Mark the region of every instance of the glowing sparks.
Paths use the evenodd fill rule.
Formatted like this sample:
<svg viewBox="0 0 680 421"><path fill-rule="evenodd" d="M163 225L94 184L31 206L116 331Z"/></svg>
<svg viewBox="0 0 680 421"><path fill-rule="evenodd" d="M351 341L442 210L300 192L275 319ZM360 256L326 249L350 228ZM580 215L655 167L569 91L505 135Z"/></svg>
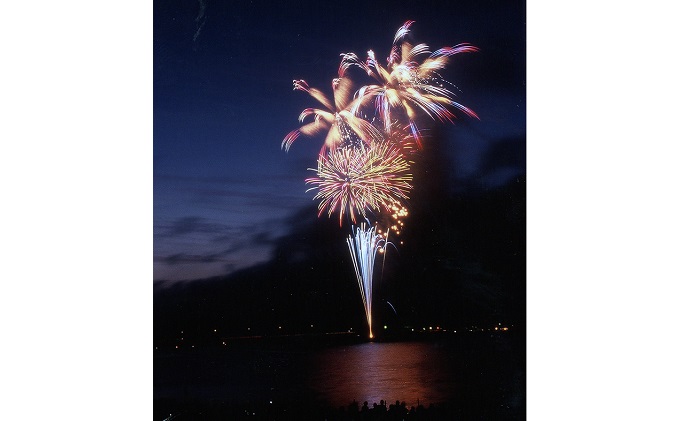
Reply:
<svg viewBox="0 0 680 421"><path fill-rule="evenodd" d="M354 65L358 66L370 76L377 80L379 84L362 87L357 94L357 103L353 105L355 110L373 101L376 110L383 122L385 132L389 134L392 122L395 117L405 117L419 146L421 137L415 121L418 109L433 119L452 122L455 116L450 109L455 108L472 117L478 118L474 111L453 100L454 93L444 86L451 84L442 78L437 72L445 67L451 56L461 53L478 51L478 48L466 43L459 44L453 47L444 47L431 54L426 44L413 45L403 40L414 21L407 21L396 33L390 55L387 60L387 68L381 66L372 51L368 51L368 57L365 62L360 62L355 54L343 54L341 68L345 70ZM417 57L426 54L430 55L419 64Z"/></svg>
<svg viewBox="0 0 680 421"><path fill-rule="evenodd" d="M409 164L413 164L415 162L413 158L418 151L419 147L418 143L412 132L410 130L410 126L405 127L400 121L393 121L389 131L385 137L385 141L394 145L398 148L404 157L408 160Z"/></svg>
<svg viewBox="0 0 680 421"><path fill-rule="evenodd" d="M328 148L334 149L350 139L353 134L369 145L373 140L381 137L380 132L367 121L355 115L349 110L355 108L351 100L353 93L351 80L347 78L337 78L332 81L334 97L333 103L319 90L315 88L310 88L305 80L293 80L293 89L307 92L325 106L327 110L312 108L307 108L300 114L299 119L302 124L308 116L313 116L314 120L287 134L282 143L281 147L288 151L295 140L301 135L313 137L326 133L325 141L321 151L322 155Z"/></svg>
<svg viewBox="0 0 680 421"><path fill-rule="evenodd" d="M384 234L374 227L367 229L365 224L352 226L352 234L346 239L358 282L369 328L369 337L373 339L371 310L373 269L377 252L383 254L383 263L388 234L392 232L399 235L403 229L408 210L405 203L412 188L412 175L409 167L416 162L423 139L415 120L423 114L431 119L452 123L456 109L471 117L478 118L474 111L453 100L455 94L448 88L455 86L442 78L438 72L444 69L451 57L458 54L478 51L477 47L464 43L431 51L427 44L412 45L406 38L414 21L408 20L397 30L385 67L380 64L373 51L368 51L365 62L353 53L342 53L337 78L332 80L333 98L329 99L320 90L310 87L305 80L293 80L293 89L306 92L322 105L324 109L306 108L299 116L301 127L288 133L280 146L287 151L299 136L326 137L317 161L316 176L305 181L312 186L307 191L317 190L314 200L319 200L318 216L325 212L330 216L337 210L341 226L345 216L355 225L358 215L368 220L369 214L382 226L389 227ZM352 67L358 67L377 82L355 89L349 73Z"/></svg>
<svg viewBox="0 0 680 421"><path fill-rule="evenodd" d="M317 177L308 178L306 182L314 186L308 190L319 189L314 199L321 199L318 207L320 216L325 210L330 215L337 210L341 226L345 214L349 215L352 222L356 222L357 214L366 217L368 211L378 212L383 209L389 211L392 205L403 199L408 199L408 193L411 189L412 175L407 161L395 146L385 142L375 143L372 147L364 146L340 148L330 151L328 155L320 155L317 162Z"/></svg>
<svg viewBox="0 0 680 421"><path fill-rule="evenodd" d="M353 234L347 238L347 242L358 283L366 315L369 331L369 338L373 338L372 327L372 315L373 269L377 250L383 250L387 244L386 236L384 237L380 234L376 234L376 229L373 227L367 229L365 224L360 224L362 225L353 227Z"/></svg>

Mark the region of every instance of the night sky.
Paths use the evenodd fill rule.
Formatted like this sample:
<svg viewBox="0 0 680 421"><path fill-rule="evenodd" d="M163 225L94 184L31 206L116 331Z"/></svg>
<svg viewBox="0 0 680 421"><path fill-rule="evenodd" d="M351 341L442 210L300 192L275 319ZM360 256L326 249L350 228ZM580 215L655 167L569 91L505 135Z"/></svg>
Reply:
<svg viewBox="0 0 680 421"><path fill-rule="evenodd" d="M6 3L2 15L3 77L0 169L3 197L0 315L2 321L4 414L16 418L46 418L65 413L72 419L151 417L155 288L157 281L208 278L234 282L284 267L286 245L310 246L304 236L324 234L330 248L344 235L334 220L315 218L315 204L304 183L321 143L301 138L287 155L279 149L283 136L298 126L297 115L314 100L292 89L291 80L301 78L324 90L336 74L340 52L353 51L361 57L371 48L383 61L395 31L407 19L414 20L414 38L435 48L467 41L479 47L481 52L457 57L446 76L461 89L459 100L480 114L480 121L463 118L443 128L431 154L446 183L420 184L426 192L443 185L447 200L418 202L422 212L447 213L445 204L466 203L469 218L489 199L526 179L527 419L677 418L675 384L680 373L674 322L678 320L677 255L678 222L677 99L680 94L676 14L661 1L627 5L605 2L529 3L525 20L521 3L499 2L321 3L275 5L225 2L122 2L102 6L73 2ZM467 224L468 244L474 252L493 228ZM431 220L412 218L412 241L430 241L437 236L420 235ZM432 253L403 246L404 255L423 260ZM352 278L344 280L349 295L356 288ZM399 264L416 267L404 256Z"/></svg>
<svg viewBox="0 0 680 421"><path fill-rule="evenodd" d="M444 75L459 88L458 101L478 112L480 121L461 116L454 125L440 127L438 149L430 151L442 157L444 194L472 189L491 189L522 177L525 171L525 15L523 2L468 1L396 4L392 2L346 2L339 4L320 2L290 2L276 6L261 2L168 1L154 3L154 280L186 280L226 274L270 260L277 241L291 232L290 218L305 207L316 205L303 180L311 175L322 139L299 138L287 154L280 147L283 137L298 126L297 117L303 109L317 104L305 93L292 90L292 79L303 79L330 95L330 82L336 76L341 52L356 52L361 58L372 48L383 63L397 29L407 20L415 20L411 33L417 43L426 43L433 49L468 42L480 48L480 53L455 55Z"/></svg>

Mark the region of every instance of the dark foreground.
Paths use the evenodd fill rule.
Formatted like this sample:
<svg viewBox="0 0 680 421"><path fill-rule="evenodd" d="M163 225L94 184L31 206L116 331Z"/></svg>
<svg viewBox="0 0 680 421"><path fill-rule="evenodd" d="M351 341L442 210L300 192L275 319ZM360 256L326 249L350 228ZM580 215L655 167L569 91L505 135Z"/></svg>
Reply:
<svg viewBox="0 0 680 421"><path fill-rule="evenodd" d="M425 374L416 384L427 383L425 388L406 396L397 388L385 388L385 384L413 383L412 376L403 379L400 374L413 368L399 362L408 359L391 355L396 346L357 344L355 339L345 343L330 343L307 338L272 338L232 343L224 349L160 350L154 355L154 420L237 420L244 419L267 420L453 420L458 419L525 420L525 343L523 334L506 332L502 334L475 333L431 336L416 343L405 345L405 349L416 349L423 354L416 369ZM390 352L380 355L381 361L350 361L351 366L388 362L376 371L360 369L357 373L367 371L367 375L347 377L348 360L358 350L377 349ZM434 389L438 392L428 398L422 391ZM390 395L398 389L399 396Z"/></svg>
<svg viewBox="0 0 680 421"><path fill-rule="evenodd" d="M316 404L304 406L295 406L270 404L230 405L219 402L186 402L179 406L175 403L164 400L154 401L154 419L163 420L319 420L443 420L465 420L470 419L509 420L524 419L524 415L505 408L489 409L477 415L469 412L466 408L448 403L424 405L407 405L398 401L390 404L382 403L374 403L370 406L367 401L360 405L355 400L346 406L335 408ZM169 412L171 407L175 407L174 412Z"/></svg>

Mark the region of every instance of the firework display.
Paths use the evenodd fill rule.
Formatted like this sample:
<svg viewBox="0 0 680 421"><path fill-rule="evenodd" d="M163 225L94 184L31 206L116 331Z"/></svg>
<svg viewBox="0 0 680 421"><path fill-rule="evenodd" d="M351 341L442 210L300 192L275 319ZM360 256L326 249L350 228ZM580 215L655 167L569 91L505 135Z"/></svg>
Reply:
<svg viewBox="0 0 680 421"><path fill-rule="evenodd" d="M403 119L408 125L417 144L421 145L421 136L415 121L417 117L416 110L422 110L429 118L452 122L455 116L450 108L458 109L467 115L477 117L472 110L453 100L454 93L444 86L451 84L443 79L437 72L445 67L450 57L459 53L478 51L477 47L464 43L451 47L441 48L431 53L427 44L419 44L415 46L404 40L413 21L407 21L396 33L386 67L380 65L373 51L368 51L368 58L362 63L355 54L342 54L341 69L347 69L353 65L362 69L370 76L376 80L379 84L364 86L358 90L352 111L357 112L362 106L374 102L376 112L382 121L385 133L389 134L394 120ZM426 54L430 55L419 64L417 57Z"/></svg>
<svg viewBox="0 0 680 421"><path fill-rule="evenodd" d="M319 189L314 199L321 199L319 206L319 216L325 209L331 215L335 210L339 211L340 226L342 225L343 215L348 213L352 223L356 223L357 213L367 218L366 211L391 210L392 204L402 199L408 199L407 193L412 188L409 183L412 179L407 161L396 147L386 142L382 142L371 147L364 146L340 148L318 157L317 177L308 178L306 182L315 186L308 190Z"/></svg>
<svg viewBox="0 0 680 421"><path fill-rule="evenodd" d="M384 237L380 234L376 234L375 227L366 228L366 224L362 224L357 227L353 227L353 234L347 238L347 242L362 298L367 320L369 331L369 338L373 338L372 325L372 288L373 270L376 254L378 250L384 250L387 244L386 236Z"/></svg>
<svg viewBox="0 0 680 421"><path fill-rule="evenodd" d="M325 141L321 151L323 155L327 149L333 149L341 145L345 145L353 137L357 137L369 145L373 140L381 137L380 132L366 120L358 117L350 111L355 108L356 101L348 102L352 94L351 87L351 80L347 78L337 78L333 80L334 104L318 89L310 88L304 80L293 80L294 90L301 90L307 92L325 106L327 110L308 108L302 111L299 117L301 124L308 117L313 116L315 120L291 132L283 139L282 146L287 152L295 140L302 134L311 137L326 133Z"/></svg>
<svg viewBox="0 0 680 421"><path fill-rule="evenodd" d="M472 118L479 118L475 112L454 100L455 94L449 89L455 86L442 78L439 71L445 68L451 58L459 53L476 52L478 48L466 43L441 48L432 52L426 44L414 44L406 40L414 21L406 21L396 32L385 67L380 64L373 51L368 51L366 60L362 61L355 53L342 53L337 78L332 80L333 101L303 80L293 80L293 89L306 92L322 104L325 109L307 108L298 117L302 126L286 135L281 145L286 152L301 135L312 138L325 137L317 160L316 175L305 180L315 192L314 200L319 200L317 215L338 213L341 227L345 218L352 224L352 232L347 240L365 311L369 330L369 338L373 338L371 306L373 291L373 269L377 251L384 252L390 230L398 235L404 226L403 220L408 214L409 192L414 188L411 167L417 160L417 151L423 148L423 137L416 121L421 116L440 122L453 122L456 110ZM352 68L357 68L376 82L356 88L349 74ZM385 236L376 224L387 222ZM357 222L359 215L368 222L369 229L364 222Z"/></svg>

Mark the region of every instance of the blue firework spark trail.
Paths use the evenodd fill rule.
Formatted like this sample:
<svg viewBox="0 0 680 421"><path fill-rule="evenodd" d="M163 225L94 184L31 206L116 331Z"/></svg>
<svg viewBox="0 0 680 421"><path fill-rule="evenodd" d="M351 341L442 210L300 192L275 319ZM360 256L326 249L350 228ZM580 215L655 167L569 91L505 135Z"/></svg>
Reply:
<svg viewBox="0 0 680 421"><path fill-rule="evenodd" d="M376 227L367 228L366 224L362 223L361 226L352 226L353 234L347 238L347 242L355 271L366 315L369 331L369 338L373 339L372 326L372 288L373 270L375 261L376 253L385 247L388 243L385 236L376 233Z"/></svg>

